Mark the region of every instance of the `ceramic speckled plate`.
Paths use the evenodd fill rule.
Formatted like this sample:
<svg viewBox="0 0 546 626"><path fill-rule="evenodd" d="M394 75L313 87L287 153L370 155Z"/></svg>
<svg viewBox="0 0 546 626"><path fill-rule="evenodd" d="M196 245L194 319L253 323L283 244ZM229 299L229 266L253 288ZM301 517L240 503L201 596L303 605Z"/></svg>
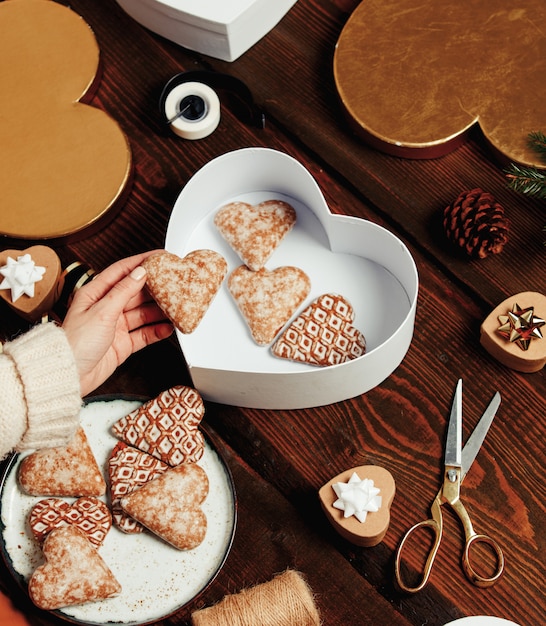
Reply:
<svg viewBox="0 0 546 626"><path fill-rule="evenodd" d="M99 552L123 587L123 591L118 597L63 609L53 612L63 619L76 624L108 624L139 625L152 623L168 616L179 610L201 593L212 581L220 570L230 550L236 523L236 500L231 475L223 460L206 436L205 452L199 463L207 473L211 487L203 506L208 520L207 532L204 542L194 550L179 551L149 533L126 535L113 526ZM40 498L26 495L19 488L17 482L17 470L23 455L13 457L1 478L1 537L0 548L9 571L25 589L33 570L43 561L40 549L32 537L27 525L27 518L31 509ZM107 477L106 464L110 452L117 441L110 433L111 425L141 404L143 399L120 398L96 398L84 406L81 413L81 421L99 465Z"/></svg>

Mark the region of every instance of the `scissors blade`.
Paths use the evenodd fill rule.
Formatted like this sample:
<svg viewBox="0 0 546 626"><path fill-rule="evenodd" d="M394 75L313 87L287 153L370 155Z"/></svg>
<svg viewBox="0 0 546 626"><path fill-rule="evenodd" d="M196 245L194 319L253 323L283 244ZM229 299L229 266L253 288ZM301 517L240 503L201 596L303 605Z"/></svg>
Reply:
<svg viewBox="0 0 546 626"><path fill-rule="evenodd" d="M462 480L470 468L475 459L491 425L495 416L501 401L500 393L496 392L472 433L468 439L462 451L461 480Z"/></svg>
<svg viewBox="0 0 546 626"><path fill-rule="evenodd" d="M462 459L461 455L462 441L462 379L459 379L456 386L448 427L446 445L445 457L444 461L446 465L461 467Z"/></svg>

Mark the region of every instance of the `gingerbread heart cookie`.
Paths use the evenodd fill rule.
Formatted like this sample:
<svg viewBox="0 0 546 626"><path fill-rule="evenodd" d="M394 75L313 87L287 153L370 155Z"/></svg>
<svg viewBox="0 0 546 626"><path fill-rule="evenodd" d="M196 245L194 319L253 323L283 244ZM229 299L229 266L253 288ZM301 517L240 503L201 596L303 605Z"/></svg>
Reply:
<svg viewBox="0 0 546 626"><path fill-rule="evenodd" d="M59 297L62 288L61 273L61 262L55 251L46 246L36 245L23 250L6 249L0 252L0 297L19 315L30 321L36 321L49 312Z"/></svg>
<svg viewBox="0 0 546 626"><path fill-rule="evenodd" d="M71 497L86 496L99 496L104 494L106 490L106 483L99 468L83 428L79 427L73 439L68 445L47 449L42 449L32 453L23 459L20 464L18 474L19 485L28 495L43 496L67 496Z"/></svg>
<svg viewBox="0 0 546 626"><path fill-rule="evenodd" d="M235 269L228 278L228 288L240 311L247 323L254 341L259 345L265 345L271 343L309 293L311 286L310 279L304 271L298 268L290 266L283 266L271 271L264 269L255 272L243 265Z"/></svg>
<svg viewBox="0 0 546 626"><path fill-rule="evenodd" d="M196 390L185 386L174 386L144 404L116 422L112 427L112 431L115 436L129 445L149 454L170 466L176 466L182 463L194 463L202 457L204 450L204 438L198 427L204 415L204 405L201 397Z"/></svg>
<svg viewBox="0 0 546 626"><path fill-rule="evenodd" d="M94 497L81 497L72 504L57 498L49 498L41 500L31 509L28 520L31 531L38 543L42 544L46 537L53 529L70 524L77 527L87 538L91 543L97 547L101 546L112 525L112 516L108 507L104 502Z"/></svg>
<svg viewBox="0 0 546 626"><path fill-rule="evenodd" d="M182 258L166 251L149 256L143 263L147 271L146 285L152 296L165 314L182 333L189 334L197 328L217 293L227 273L227 263L221 255L211 250L195 250Z"/></svg>
<svg viewBox="0 0 546 626"><path fill-rule="evenodd" d="M165 472L169 466L160 460L121 441L114 447L109 458L108 466L113 523L123 532L130 534L143 532L143 527L138 522L124 513L120 505L120 499Z"/></svg>
<svg viewBox="0 0 546 626"><path fill-rule="evenodd" d="M207 527L207 519L201 506L208 494L209 484L206 472L198 464L182 464L167 471L157 478L147 483L137 490L122 498L120 502L123 510L153 533L180 550L188 550L197 547L205 538Z"/></svg>
<svg viewBox="0 0 546 626"><path fill-rule="evenodd" d="M215 215L214 222L220 233L247 266L252 270L256 271L262 268L283 239L296 223L296 213L293 207L286 202L272 199L253 205L243 202L233 202L222 207Z"/></svg>
<svg viewBox="0 0 546 626"><path fill-rule="evenodd" d="M36 569L29 580L28 589L30 598L35 605L44 610L54 610L65 607L105 599L119 595L122 589L120 584L98 552L79 529L71 525L66 525L52 530L46 538L42 548L45 562Z"/></svg>
<svg viewBox="0 0 546 626"><path fill-rule="evenodd" d="M335 294L323 294L309 305L289 326L276 341L272 348L272 353L278 357L320 366L326 366L342 363L358 357L365 353L366 346L363 334L353 326L354 312L351 304L342 296Z"/></svg>

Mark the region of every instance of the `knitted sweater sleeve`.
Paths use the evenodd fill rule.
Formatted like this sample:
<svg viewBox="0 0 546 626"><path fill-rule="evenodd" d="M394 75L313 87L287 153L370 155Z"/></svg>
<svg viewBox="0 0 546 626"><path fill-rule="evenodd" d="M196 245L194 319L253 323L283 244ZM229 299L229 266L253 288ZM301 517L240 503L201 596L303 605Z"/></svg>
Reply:
<svg viewBox="0 0 546 626"><path fill-rule="evenodd" d="M79 412L81 407L80 384L74 357L63 330L53 323L39 324L23 335L3 346L0 355L0 460L13 450L18 451L63 445L72 438L79 423Z"/></svg>

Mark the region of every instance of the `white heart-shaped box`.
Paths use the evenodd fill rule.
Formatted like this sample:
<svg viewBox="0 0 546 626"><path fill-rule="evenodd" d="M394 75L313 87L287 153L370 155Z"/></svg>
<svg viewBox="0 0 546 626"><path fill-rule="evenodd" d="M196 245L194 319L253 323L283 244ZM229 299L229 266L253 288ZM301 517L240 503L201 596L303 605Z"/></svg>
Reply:
<svg viewBox="0 0 546 626"><path fill-rule="evenodd" d="M266 199L279 198L293 204L297 214L297 223L270 258L266 266L270 270L283 265L297 266L309 275L312 285L310 294L298 312L323 293L336 292L349 300L355 311L354 325L363 332L367 343L366 354L349 362L327 367L317 367L273 357L269 347L258 346L252 339L247 326L224 283L199 326L192 334L176 333L194 385L206 400L237 406L268 409L293 409L325 405L357 396L370 390L387 378L403 360L412 340L418 293L418 276L415 263L407 247L395 236L383 227L357 217L332 214L316 181L301 163L284 153L266 148L245 148L215 158L198 171L188 182L176 200L167 229L165 248L182 257L196 249L214 249L225 257L230 272L242 263L214 226L213 219L218 209L226 203L238 200L255 204Z"/></svg>
<svg viewBox="0 0 546 626"><path fill-rule="evenodd" d="M150 30L186 48L226 61L234 61L271 30L297 1L294 0L190 0L117 0L118 4L134 19Z"/></svg>

